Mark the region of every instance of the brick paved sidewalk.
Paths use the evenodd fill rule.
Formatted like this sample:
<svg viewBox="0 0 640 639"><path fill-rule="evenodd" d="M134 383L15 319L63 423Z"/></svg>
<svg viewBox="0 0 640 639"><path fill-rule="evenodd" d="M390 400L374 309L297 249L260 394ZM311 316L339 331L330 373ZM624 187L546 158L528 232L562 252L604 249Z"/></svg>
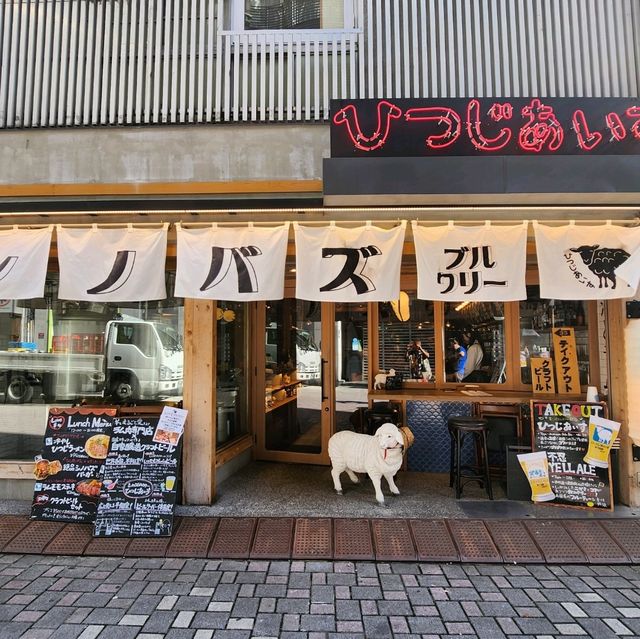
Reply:
<svg viewBox="0 0 640 639"><path fill-rule="evenodd" d="M456 519L344 519L294 517L190 517L176 518L172 537L150 538L92 538L92 525L29 520L26 516L0 516L0 552L20 554L71 555L93 555L119 557L153 557L200 558L368 560L483 563L616 564L640 564L640 523L638 519L490 520Z"/></svg>
<svg viewBox="0 0 640 639"><path fill-rule="evenodd" d="M254 561L191 559L152 559L7 555L0 555L0 639L96 639L158 638L185 639L271 637L328 637L380 639L387 637L472 637L499 639L507 636L548 638L595 637L599 639L640 636L640 567L499 565L294 561Z"/></svg>

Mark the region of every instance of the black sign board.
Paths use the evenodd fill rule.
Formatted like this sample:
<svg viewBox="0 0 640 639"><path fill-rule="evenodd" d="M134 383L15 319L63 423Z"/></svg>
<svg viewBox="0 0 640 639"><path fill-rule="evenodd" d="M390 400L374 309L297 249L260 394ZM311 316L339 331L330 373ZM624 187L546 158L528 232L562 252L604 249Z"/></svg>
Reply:
<svg viewBox="0 0 640 639"><path fill-rule="evenodd" d="M536 451L546 451L548 457L551 488L556 496L554 500L546 503L576 506L588 508L613 509L611 474L611 468L597 468L582 461L588 449L589 421L591 416L606 417L605 405L601 404L578 402L557 403L553 402L535 402L531 401L532 431L532 448Z"/></svg>
<svg viewBox="0 0 640 639"><path fill-rule="evenodd" d="M97 508L101 484L101 474L110 439L112 419L117 409L85 408L51 408L47 420L42 455L36 459L34 473L36 479L31 517L35 519L76 522L93 522Z"/></svg>
<svg viewBox="0 0 640 639"><path fill-rule="evenodd" d="M104 466L104 476L93 536L106 537L129 537L170 536L173 524L173 514L176 498L176 488L179 466L180 443L176 446L169 443L154 442L153 438L160 418L156 416L137 416L133 417L117 417L113 419L112 438L110 450Z"/></svg>
<svg viewBox="0 0 640 639"><path fill-rule="evenodd" d="M541 98L522 98L379 99L335 100L331 102L331 158L374 157L537 155L636 155L640 153L640 98Z"/></svg>

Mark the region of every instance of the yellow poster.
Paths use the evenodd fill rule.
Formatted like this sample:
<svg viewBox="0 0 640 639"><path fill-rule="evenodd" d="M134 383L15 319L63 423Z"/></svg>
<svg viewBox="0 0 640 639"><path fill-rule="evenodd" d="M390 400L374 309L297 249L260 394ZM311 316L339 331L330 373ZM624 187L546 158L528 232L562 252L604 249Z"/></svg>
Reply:
<svg viewBox="0 0 640 639"><path fill-rule="evenodd" d="M574 328L558 328L553 330L554 358L558 391L559 394L580 394L580 382Z"/></svg>
<svg viewBox="0 0 640 639"><path fill-rule="evenodd" d="M532 380L533 394L555 394L556 390L553 372L553 363L550 358L532 357L530 361Z"/></svg>

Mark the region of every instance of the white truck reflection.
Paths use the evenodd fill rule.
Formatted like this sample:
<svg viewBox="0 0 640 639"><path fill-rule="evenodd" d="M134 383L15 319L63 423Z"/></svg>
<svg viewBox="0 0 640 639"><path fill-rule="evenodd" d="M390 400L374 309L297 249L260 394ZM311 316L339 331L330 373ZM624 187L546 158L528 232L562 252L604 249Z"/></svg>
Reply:
<svg viewBox="0 0 640 639"><path fill-rule="evenodd" d="M172 328L160 323L130 319L108 321L105 328L104 348L102 353L0 351L0 371L4 377L5 403L26 403L32 400L35 386L42 385L43 400L74 400L81 397L100 396L110 397L117 401L156 399L165 396L181 395L183 385L183 347L178 334Z"/></svg>

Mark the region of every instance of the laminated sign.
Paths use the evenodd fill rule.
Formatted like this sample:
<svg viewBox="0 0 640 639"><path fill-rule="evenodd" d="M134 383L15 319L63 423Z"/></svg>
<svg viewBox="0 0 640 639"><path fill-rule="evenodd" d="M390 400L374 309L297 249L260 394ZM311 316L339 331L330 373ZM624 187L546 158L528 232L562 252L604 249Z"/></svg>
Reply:
<svg viewBox="0 0 640 639"><path fill-rule="evenodd" d="M532 444L537 457L524 459L523 469L532 485L532 497L534 501L546 501L552 504L572 505L595 509L613 509L613 499L610 468L602 462L605 442L613 441L616 435L610 427L611 423L605 419L605 406L597 403L579 402L543 402L531 401ZM601 430L596 435L596 443L593 434L597 425Z"/></svg>

